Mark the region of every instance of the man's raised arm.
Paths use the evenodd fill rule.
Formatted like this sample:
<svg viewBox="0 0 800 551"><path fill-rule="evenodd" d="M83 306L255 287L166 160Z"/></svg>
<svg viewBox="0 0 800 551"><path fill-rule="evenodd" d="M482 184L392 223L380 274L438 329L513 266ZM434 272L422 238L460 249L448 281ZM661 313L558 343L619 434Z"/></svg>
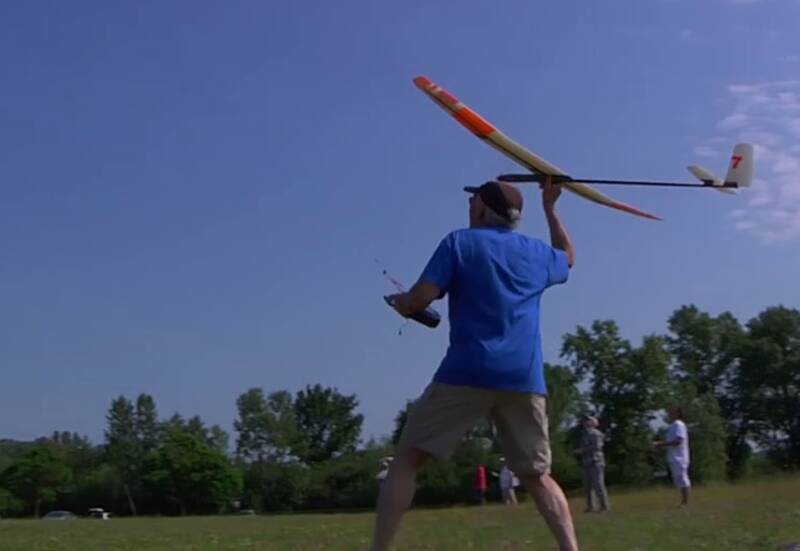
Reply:
<svg viewBox="0 0 800 551"><path fill-rule="evenodd" d="M555 205L561 193L561 185L552 183L552 177L548 176L546 182L541 186L543 207L548 224L551 237L551 244L554 248L565 252L567 256L569 266L572 267L575 262L575 251L569 236L564 225L555 210Z"/></svg>

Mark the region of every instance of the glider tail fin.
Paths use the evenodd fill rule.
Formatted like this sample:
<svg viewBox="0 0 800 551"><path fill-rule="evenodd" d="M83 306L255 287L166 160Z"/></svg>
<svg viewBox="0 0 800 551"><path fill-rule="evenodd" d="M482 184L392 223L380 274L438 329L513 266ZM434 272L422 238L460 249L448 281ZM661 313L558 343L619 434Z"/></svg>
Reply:
<svg viewBox="0 0 800 551"><path fill-rule="evenodd" d="M716 190L725 193L732 194L736 193L736 187L725 187L725 181L715 175L707 169L698 165L691 165L687 167L690 173L693 175L705 185L713 187Z"/></svg>
<svg viewBox="0 0 800 551"><path fill-rule="evenodd" d="M738 187L751 187L753 176L753 164L754 148L753 144L741 143L735 146L731 158L730 164L725 179L725 184L734 184Z"/></svg>

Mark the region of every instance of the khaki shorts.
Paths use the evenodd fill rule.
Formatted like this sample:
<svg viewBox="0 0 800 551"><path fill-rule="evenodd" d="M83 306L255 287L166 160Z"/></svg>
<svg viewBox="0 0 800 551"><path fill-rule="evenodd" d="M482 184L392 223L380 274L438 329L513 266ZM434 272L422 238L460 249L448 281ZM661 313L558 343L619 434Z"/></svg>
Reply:
<svg viewBox="0 0 800 551"><path fill-rule="evenodd" d="M531 393L504 391L451 385L433 382L429 385L422 395L409 408L408 417L399 442L399 449L413 448L429 453L439 459L448 459L466 432L473 428L480 419L490 418L497 428L499 440L511 469L518 475L549 474L551 461L545 396Z"/></svg>

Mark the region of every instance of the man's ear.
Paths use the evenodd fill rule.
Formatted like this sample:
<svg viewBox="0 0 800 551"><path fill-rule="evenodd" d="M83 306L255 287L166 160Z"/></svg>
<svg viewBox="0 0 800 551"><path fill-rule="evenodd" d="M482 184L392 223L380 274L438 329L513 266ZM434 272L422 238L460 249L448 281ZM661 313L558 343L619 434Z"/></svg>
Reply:
<svg viewBox="0 0 800 551"><path fill-rule="evenodd" d="M487 208L486 206L480 198L476 198L477 208L476 212L479 220L483 221L486 213Z"/></svg>

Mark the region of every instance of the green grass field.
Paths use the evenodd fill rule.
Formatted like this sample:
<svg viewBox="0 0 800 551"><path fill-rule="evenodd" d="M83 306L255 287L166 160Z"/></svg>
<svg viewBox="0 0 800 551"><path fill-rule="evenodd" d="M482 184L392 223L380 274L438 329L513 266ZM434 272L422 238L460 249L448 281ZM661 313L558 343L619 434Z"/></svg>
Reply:
<svg viewBox="0 0 800 551"><path fill-rule="evenodd" d="M581 500L577 497L571 501L583 551L731 550L767 550L790 549L789 544L800 543L800 477L784 478L738 485L697 488L689 510L676 509L676 494L667 488L612 496L613 513L583 515ZM365 549L373 518L372 513L355 514L116 519L106 522L83 519L69 522L22 520L0 520L0 547L3 551L64 550L189 550L212 549L237 550L338 550L357 551ZM552 550L557 549L531 504L527 502L514 509L497 505L413 511L406 516L397 541L396 550Z"/></svg>

